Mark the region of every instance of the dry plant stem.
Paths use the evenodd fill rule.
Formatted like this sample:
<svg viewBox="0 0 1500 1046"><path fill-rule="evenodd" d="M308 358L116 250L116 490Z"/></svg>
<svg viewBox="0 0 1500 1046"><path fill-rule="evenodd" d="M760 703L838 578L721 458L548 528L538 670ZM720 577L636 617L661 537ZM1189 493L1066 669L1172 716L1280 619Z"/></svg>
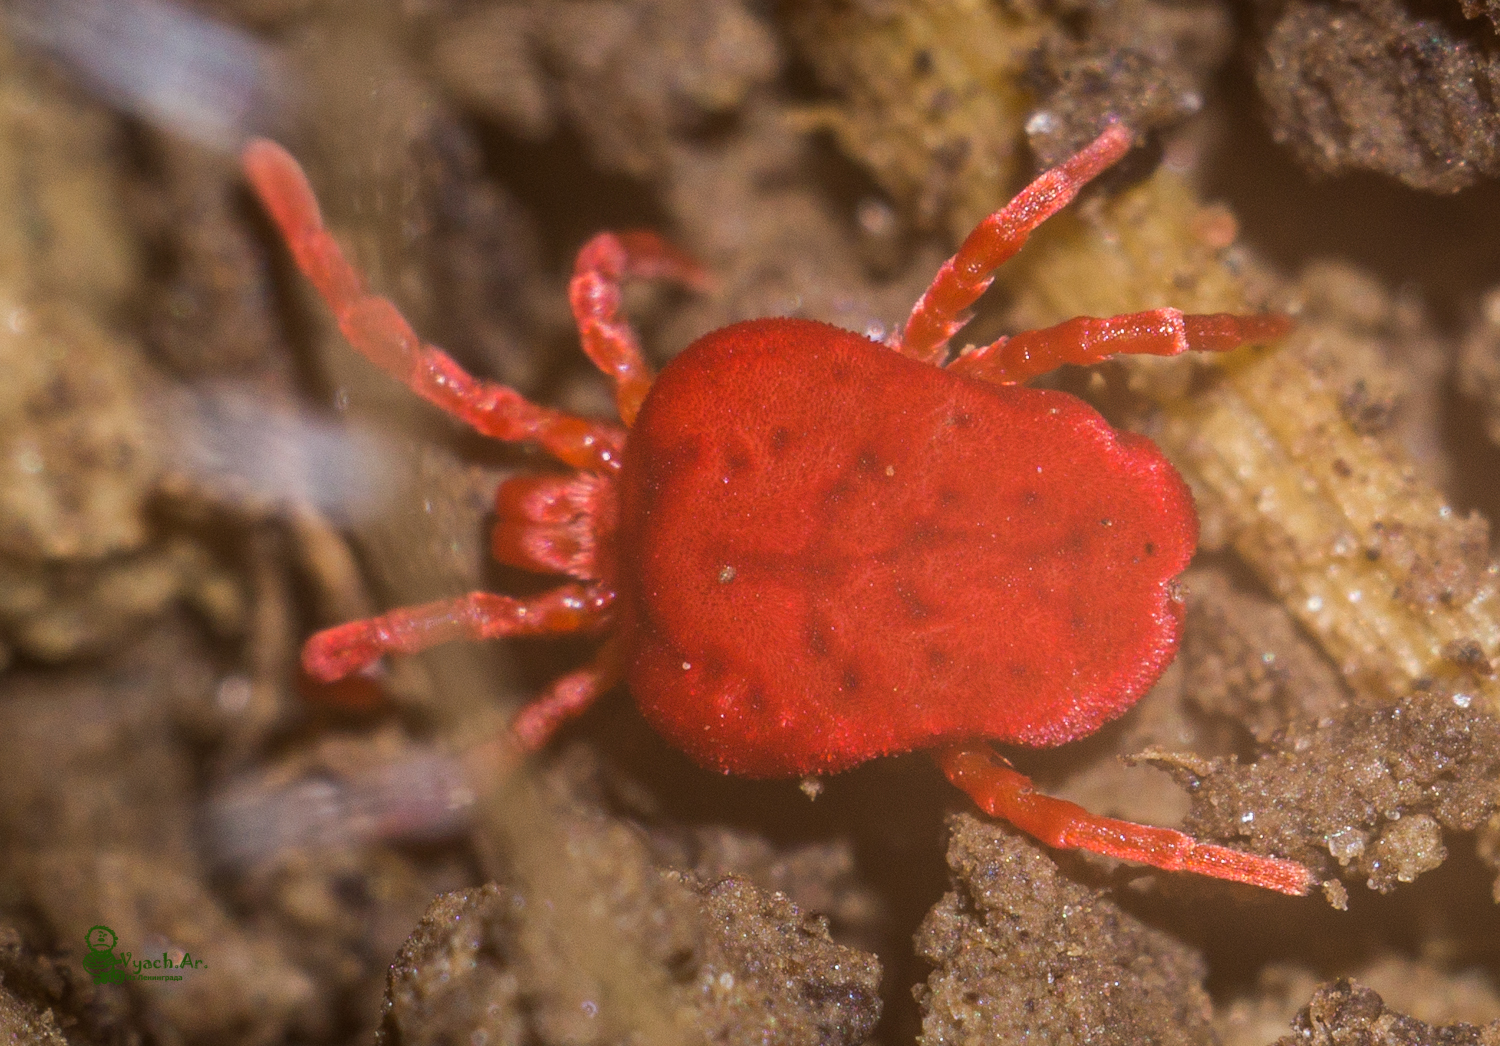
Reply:
<svg viewBox="0 0 1500 1046"><path fill-rule="evenodd" d="M1297 862L1254 855L1199 841L1178 831L1098 816L1077 805L1036 792L1030 779L1017 772L984 743L963 743L936 751L934 757L951 782L969 795L984 812L1007 821L1050 846L1065 849L1082 849L1171 871L1183 871L1248 884L1296 896L1304 895L1317 883L1311 871Z"/></svg>
<svg viewBox="0 0 1500 1046"><path fill-rule="evenodd" d="M793 109L790 115L802 128L831 130L846 153L863 161L894 202L921 227L945 229L957 242L1014 187L1029 160L1024 151L1023 125L1037 107L1037 97L1024 85L1028 69L1049 28L1042 10L1024 5L955 4L935 0L883 5L818 2L785 5L783 22L800 54L838 101Z"/></svg>
<svg viewBox="0 0 1500 1046"><path fill-rule="evenodd" d="M1460 697L1479 698L1492 712L1500 707L1500 687L1492 674L1464 675L1448 653L1475 646L1487 660L1500 651L1494 573L1482 574L1460 598L1423 601L1413 597L1412 569L1445 569L1436 551L1422 552L1423 544L1437 545L1462 524L1437 490L1422 483L1389 443L1357 434L1342 416L1336 396L1294 353L1282 351L1230 362L1219 385L1200 396L1166 405L1170 422L1158 438L1191 481L1200 499L1230 520L1230 541L1319 642L1357 690L1383 700L1452 677ZM1392 539L1409 540L1418 549L1414 565L1391 553Z"/></svg>

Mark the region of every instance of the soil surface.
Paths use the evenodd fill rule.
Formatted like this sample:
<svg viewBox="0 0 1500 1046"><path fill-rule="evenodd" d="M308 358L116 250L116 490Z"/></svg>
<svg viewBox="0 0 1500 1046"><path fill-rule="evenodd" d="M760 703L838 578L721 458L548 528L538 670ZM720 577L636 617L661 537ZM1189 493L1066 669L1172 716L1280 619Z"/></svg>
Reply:
<svg viewBox="0 0 1500 1046"><path fill-rule="evenodd" d="M0 546L0 1038L52 1046L488 1043L1440 1043L1500 1046L1500 577L1487 532L1500 500L1500 126L1496 3L1442 0L973 0L408 0L0 0ZM656 368L704 332L753 316L803 316L882 338L898 327L960 238L1036 173L1093 139L1112 117L1135 131L1139 145L1003 269L954 348L1081 316L1175 306L1190 312L1286 312L1293 334L1221 357L1112 361L1043 378L1158 443L1191 485L1202 523L1177 662L1135 708L1091 737L1056 750L1005 752L1043 790L1106 815L1183 828L1208 841L1304 862L1320 885L1303 899L1048 848L974 811L920 752L807 782L738 781L701 770L650 731L620 686L525 759L499 740L516 708L595 656L597 637L450 645L326 686L298 669L301 644L320 627L477 589L532 596L553 583L489 558L498 483L555 466L533 447L486 441L430 408L350 350L247 190L236 156L250 135L275 136L304 164L339 242L420 332L470 371L559 410L612 419L612 391L581 352L567 297L573 256L600 229L654 229L691 254L710 276L702 290L631 282L623 308Z"/></svg>

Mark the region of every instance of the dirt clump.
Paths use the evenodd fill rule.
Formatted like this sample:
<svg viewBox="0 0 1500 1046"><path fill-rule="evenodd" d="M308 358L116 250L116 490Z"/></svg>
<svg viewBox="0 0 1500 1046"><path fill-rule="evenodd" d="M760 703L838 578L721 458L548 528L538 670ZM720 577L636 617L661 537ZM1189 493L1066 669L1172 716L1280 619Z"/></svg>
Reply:
<svg viewBox="0 0 1500 1046"><path fill-rule="evenodd" d="M1389 175L1414 188L1450 193L1500 172L1500 123L1491 100L1500 81L1500 46L1492 26L1423 14L1399 0L1342 1L1333 3L1294 2L1269 6L1264 46L1256 66L1256 80L1269 111L1273 135L1311 169L1330 175L1364 169Z"/></svg>
<svg viewBox="0 0 1500 1046"><path fill-rule="evenodd" d="M866 1040L879 1021L881 967L875 956L833 943L826 919L802 913L784 894L764 892L742 877L707 879L654 866L643 834L622 822L574 810L558 826L574 864L537 880L519 871L509 885L491 884L441 896L434 902L392 966L377 1042L386 1046L465 1041L482 1034L491 1042L610 1042L633 1032L650 1034L654 1042L857 1044ZM581 882L599 883L593 913L568 910L569 890Z"/></svg>
<svg viewBox="0 0 1500 1046"><path fill-rule="evenodd" d="M1101 1043L1161 1042L1181 1046L1212 1043L1209 997L1203 988L1204 967L1194 951L1134 918L1101 893L1064 877L1043 850L1013 831L966 814L952 817L948 857L955 886L928 915L916 937L917 951L937 968L927 982L915 990L923 1012L922 1042L928 1045L959 1042L1086 1041Z"/></svg>
<svg viewBox="0 0 1500 1046"><path fill-rule="evenodd" d="M1500 724L1488 714L1417 694L1394 705L1376 708L1353 707L1298 730L1294 741L1246 766L1233 757L1189 761L1159 754L1146 759L1173 774L1193 798L1185 829L1212 838L1241 841L1254 849L1290 856L1325 874L1363 880L1369 888L1385 893L1442 863L1447 856L1438 827L1471 832L1485 823L1496 807L1494 783L1500 771Z"/></svg>
<svg viewBox="0 0 1500 1046"><path fill-rule="evenodd" d="M1294 1020L1294 1033L1277 1040L1276 1046L1343 1046L1354 1043L1376 1046L1493 1046L1500 1041L1500 1021L1481 1027L1460 1023L1436 1027L1388 1009L1379 994L1346 978L1319 989Z"/></svg>

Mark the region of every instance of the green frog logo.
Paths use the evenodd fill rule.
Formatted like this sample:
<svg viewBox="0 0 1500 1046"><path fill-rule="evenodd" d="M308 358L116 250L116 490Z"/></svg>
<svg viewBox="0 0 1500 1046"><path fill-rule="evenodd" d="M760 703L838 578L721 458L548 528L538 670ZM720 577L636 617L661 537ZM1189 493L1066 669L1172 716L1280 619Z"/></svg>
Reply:
<svg viewBox="0 0 1500 1046"><path fill-rule="evenodd" d="M96 984L120 983L128 979L128 960L122 959L113 952L119 939L113 930L103 925L95 925L86 933L85 941L89 952L82 958L82 964Z"/></svg>

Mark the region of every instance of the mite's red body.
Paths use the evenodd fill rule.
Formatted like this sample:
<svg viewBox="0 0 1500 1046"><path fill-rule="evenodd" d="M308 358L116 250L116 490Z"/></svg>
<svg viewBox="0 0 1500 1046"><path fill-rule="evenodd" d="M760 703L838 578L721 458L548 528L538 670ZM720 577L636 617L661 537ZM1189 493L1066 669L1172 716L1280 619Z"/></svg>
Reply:
<svg viewBox="0 0 1500 1046"><path fill-rule="evenodd" d="M533 441L576 472L511 479L499 488L492 550L502 563L575 579L530 600L480 592L327 629L308 640L303 664L314 677L334 681L390 653L411 653L448 640L593 631L608 636L592 664L561 679L515 718L509 736L531 750L623 677L656 729L706 767L753 777L794 776L839 771L879 755L930 748L946 775L982 807L1048 842L1302 894L1313 881L1303 865L1207 845L1178 832L1112 820L1038 793L987 745L991 741L1049 747L1086 735L1127 709L1154 683L1176 652L1182 611L1172 584L1193 553L1197 522L1186 485L1149 440L1117 432L1080 399L1017 384L1065 362L1091 364L1116 354L1222 350L1287 331L1283 316L1189 315L1168 308L1024 332L948 359L948 343L1002 262L1087 182L1129 150L1130 134L1117 124L984 221L940 270L899 334L880 344L826 324L780 318L741 323L704 335L654 380L619 309L624 278L659 276L700 284L697 265L650 233L599 234L580 251L569 293L584 350L614 383L622 427L565 415L465 373L443 352L422 342L388 300L370 294L325 227L297 163L274 143L253 141L243 156L248 178L354 348L429 401L495 439Z"/></svg>
<svg viewBox="0 0 1500 1046"><path fill-rule="evenodd" d="M685 350L659 376L632 429L622 474L618 588L631 645L627 678L643 712L661 733L706 766L750 777L837 772L877 756L977 738L1048 747L1087 735L1131 706L1173 658L1181 607L1170 588L1193 552L1197 520L1186 486L1152 443L1114 430L1091 408L1070 394L980 382L920 364L849 331L803 320L756 320L716 331Z"/></svg>

